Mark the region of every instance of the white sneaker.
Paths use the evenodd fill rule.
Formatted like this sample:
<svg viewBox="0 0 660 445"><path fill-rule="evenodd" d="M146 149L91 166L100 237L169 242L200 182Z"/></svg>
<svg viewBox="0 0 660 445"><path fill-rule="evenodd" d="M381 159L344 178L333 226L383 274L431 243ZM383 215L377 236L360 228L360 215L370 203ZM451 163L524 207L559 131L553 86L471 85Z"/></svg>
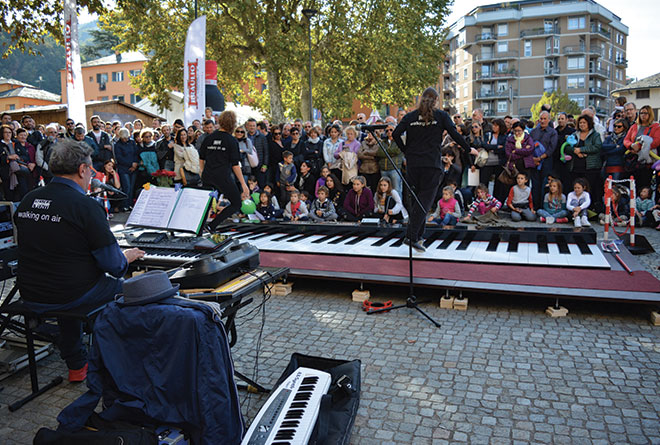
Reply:
<svg viewBox="0 0 660 445"><path fill-rule="evenodd" d="M555 218L551 216L547 217L546 218L546 224L553 224L555 222Z"/></svg>
<svg viewBox="0 0 660 445"><path fill-rule="evenodd" d="M582 227L581 220L581 219L579 216L574 219L574 226L577 227Z"/></svg>
<svg viewBox="0 0 660 445"><path fill-rule="evenodd" d="M586 215L585 215L581 217L581 224L584 226L590 226L590 223Z"/></svg>

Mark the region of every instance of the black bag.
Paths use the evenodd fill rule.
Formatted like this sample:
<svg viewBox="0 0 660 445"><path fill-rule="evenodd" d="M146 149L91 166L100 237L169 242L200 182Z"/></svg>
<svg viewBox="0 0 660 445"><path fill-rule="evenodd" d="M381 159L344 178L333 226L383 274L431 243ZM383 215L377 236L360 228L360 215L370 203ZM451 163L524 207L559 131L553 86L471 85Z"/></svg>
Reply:
<svg viewBox="0 0 660 445"><path fill-rule="evenodd" d="M328 393L322 397L318 418L308 444L313 445L333 444L344 445L349 443L352 429L359 406L361 383L361 364L360 360L349 361L316 357L293 353L289 364L275 386L279 386L283 382L299 367L305 367L319 370L329 373L332 378L331 385Z"/></svg>
<svg viewBox="0 0 660 445"><path fill-rule="evenodd" d="M158 445L158 437L154 431L149 429L139 427L128 424L127 428L118 429L98 430L85 429L72 433L51 430L47 428L40 428L33 441L33 445L115 445L119 444L126 445Z"/></svg>

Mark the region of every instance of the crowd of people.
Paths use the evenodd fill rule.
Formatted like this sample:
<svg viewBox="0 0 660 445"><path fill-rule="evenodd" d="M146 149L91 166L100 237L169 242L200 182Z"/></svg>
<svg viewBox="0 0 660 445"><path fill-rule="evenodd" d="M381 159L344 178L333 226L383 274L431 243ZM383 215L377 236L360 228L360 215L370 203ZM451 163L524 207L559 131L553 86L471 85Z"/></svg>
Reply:
<svg viewBox="0 0 660 445"><path fill-rule="evenodd" d="M221 128L220 119L207 108L205 118L186 127L179 118L170 125L154 117L149 127L139 119L132 122L105 122L93 115L87 127L68 118L64 126L54 123L38 126L28 114L16 123L8 113L2 114L2 138L0 142L0 176L4 200L20 201L29 190L49 182L49 153L58 139L70 138L90 145L97 177L125 193L126 199L111 201L112 212L129 211L144 183L153 182L158 172L172 172L173 182L192 187L226 188L226 181L236 183L242 199L250 195L257 205L253 218L264 220L359 221L365 218L378 218L385 223L408 222L411 201L396 170L408 171L409 163L394 134L406 111L372 122L386 127L373 133L357 130L368 119L361 113L348 123L336 120L323 127L299 120L271 125L267 120L227 121L231 128L224 128L238 145L239 167L210 182L203 178L204 153ZM660 228L660 193L655 180L660 143L660 127L651 108L617 99L617 106L607 121L601 122L592 108L585 108L578 117L560 111L554 114L546 104L536 121L507 117L488 121L477 108L468 119L459 114L452 115L453 125L469 146L468 151L445 132L441 145L442 177L426 221L445 226L459 223L498 224L505 213L514 221L527 220L551 224L572 222L576 226L590 225L590 220L604 221L604 180L610 175L616 180L635 177L638 223ZM612 220L621 225L628 224L630 192L625 182L613 187ZM239 211L238 195L225 195L218 210L224 219Z"/></svg>

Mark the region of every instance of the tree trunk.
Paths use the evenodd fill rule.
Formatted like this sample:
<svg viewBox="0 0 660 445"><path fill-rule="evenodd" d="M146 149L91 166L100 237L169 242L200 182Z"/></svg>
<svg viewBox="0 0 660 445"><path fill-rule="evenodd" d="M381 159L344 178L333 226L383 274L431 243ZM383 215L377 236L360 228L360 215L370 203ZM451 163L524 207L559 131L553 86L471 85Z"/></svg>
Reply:
<svg viewBox="0 0 660 445"><path fill-rule="evenodd" d="M275 70L271 68L267 68L267 78L270 101L271 122L276 124L283 123L285 120L280 84L279 73Z"/></svg>
<svg viewBox="0 0 660 445"><path fill-rule="evenodd" d="M302 121L306 121L310 119L310 110L308 74L305 72L300 72L301 82L300 109Z"/></svg>

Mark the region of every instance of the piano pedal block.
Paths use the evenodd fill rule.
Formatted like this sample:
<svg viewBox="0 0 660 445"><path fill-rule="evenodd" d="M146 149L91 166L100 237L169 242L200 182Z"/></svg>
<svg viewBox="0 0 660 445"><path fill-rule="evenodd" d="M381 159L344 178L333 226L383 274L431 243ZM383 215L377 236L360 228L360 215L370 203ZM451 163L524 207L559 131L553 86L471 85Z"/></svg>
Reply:
<svg viewBox="0 0 660 445"><path fill-rule="evenodd" d="M651 322L653 326L660 326L660 312L656 311L652 311L651 314Z"/></svg>
<svg viewBox="0 0 660 445"><path fill-rule="evenodd" d="M560 305L558 309L552 306L548 306L545 312L545 313L551 317L554 318L566 317L568 313L568 309Z"/></svg>
<svg viewBox="0 0 660 445"><path fill-rule="evenodd" d="M363 303L364 301L368 301L370 298L370 291L368 290L363 290L355 289L352 293L352 301L355 302Z"/></svg>
<svg viewBox="0 0 660 445"><path fill-rule="evenodd" d="M468 307L468 298L455 298L453 302L453 309L455 310L466 311Z"/></svg>
<svg viewBox="0 0 660 445"><path fill-rule="evenodd" d="M445 309L453 309L453 307L455 299L454 297L450 297L444 296L442 297L441 297L439 305L440 305L440 308Z"/></svg>
<svg viewBox="0 0 660 445"><path fill-rule="evenodd" d="M285 296L289 295L292 291L293 283L289 282L287 283L277 283L271 284L266 286L266 292L270 291L274 296Z"/></svg>

